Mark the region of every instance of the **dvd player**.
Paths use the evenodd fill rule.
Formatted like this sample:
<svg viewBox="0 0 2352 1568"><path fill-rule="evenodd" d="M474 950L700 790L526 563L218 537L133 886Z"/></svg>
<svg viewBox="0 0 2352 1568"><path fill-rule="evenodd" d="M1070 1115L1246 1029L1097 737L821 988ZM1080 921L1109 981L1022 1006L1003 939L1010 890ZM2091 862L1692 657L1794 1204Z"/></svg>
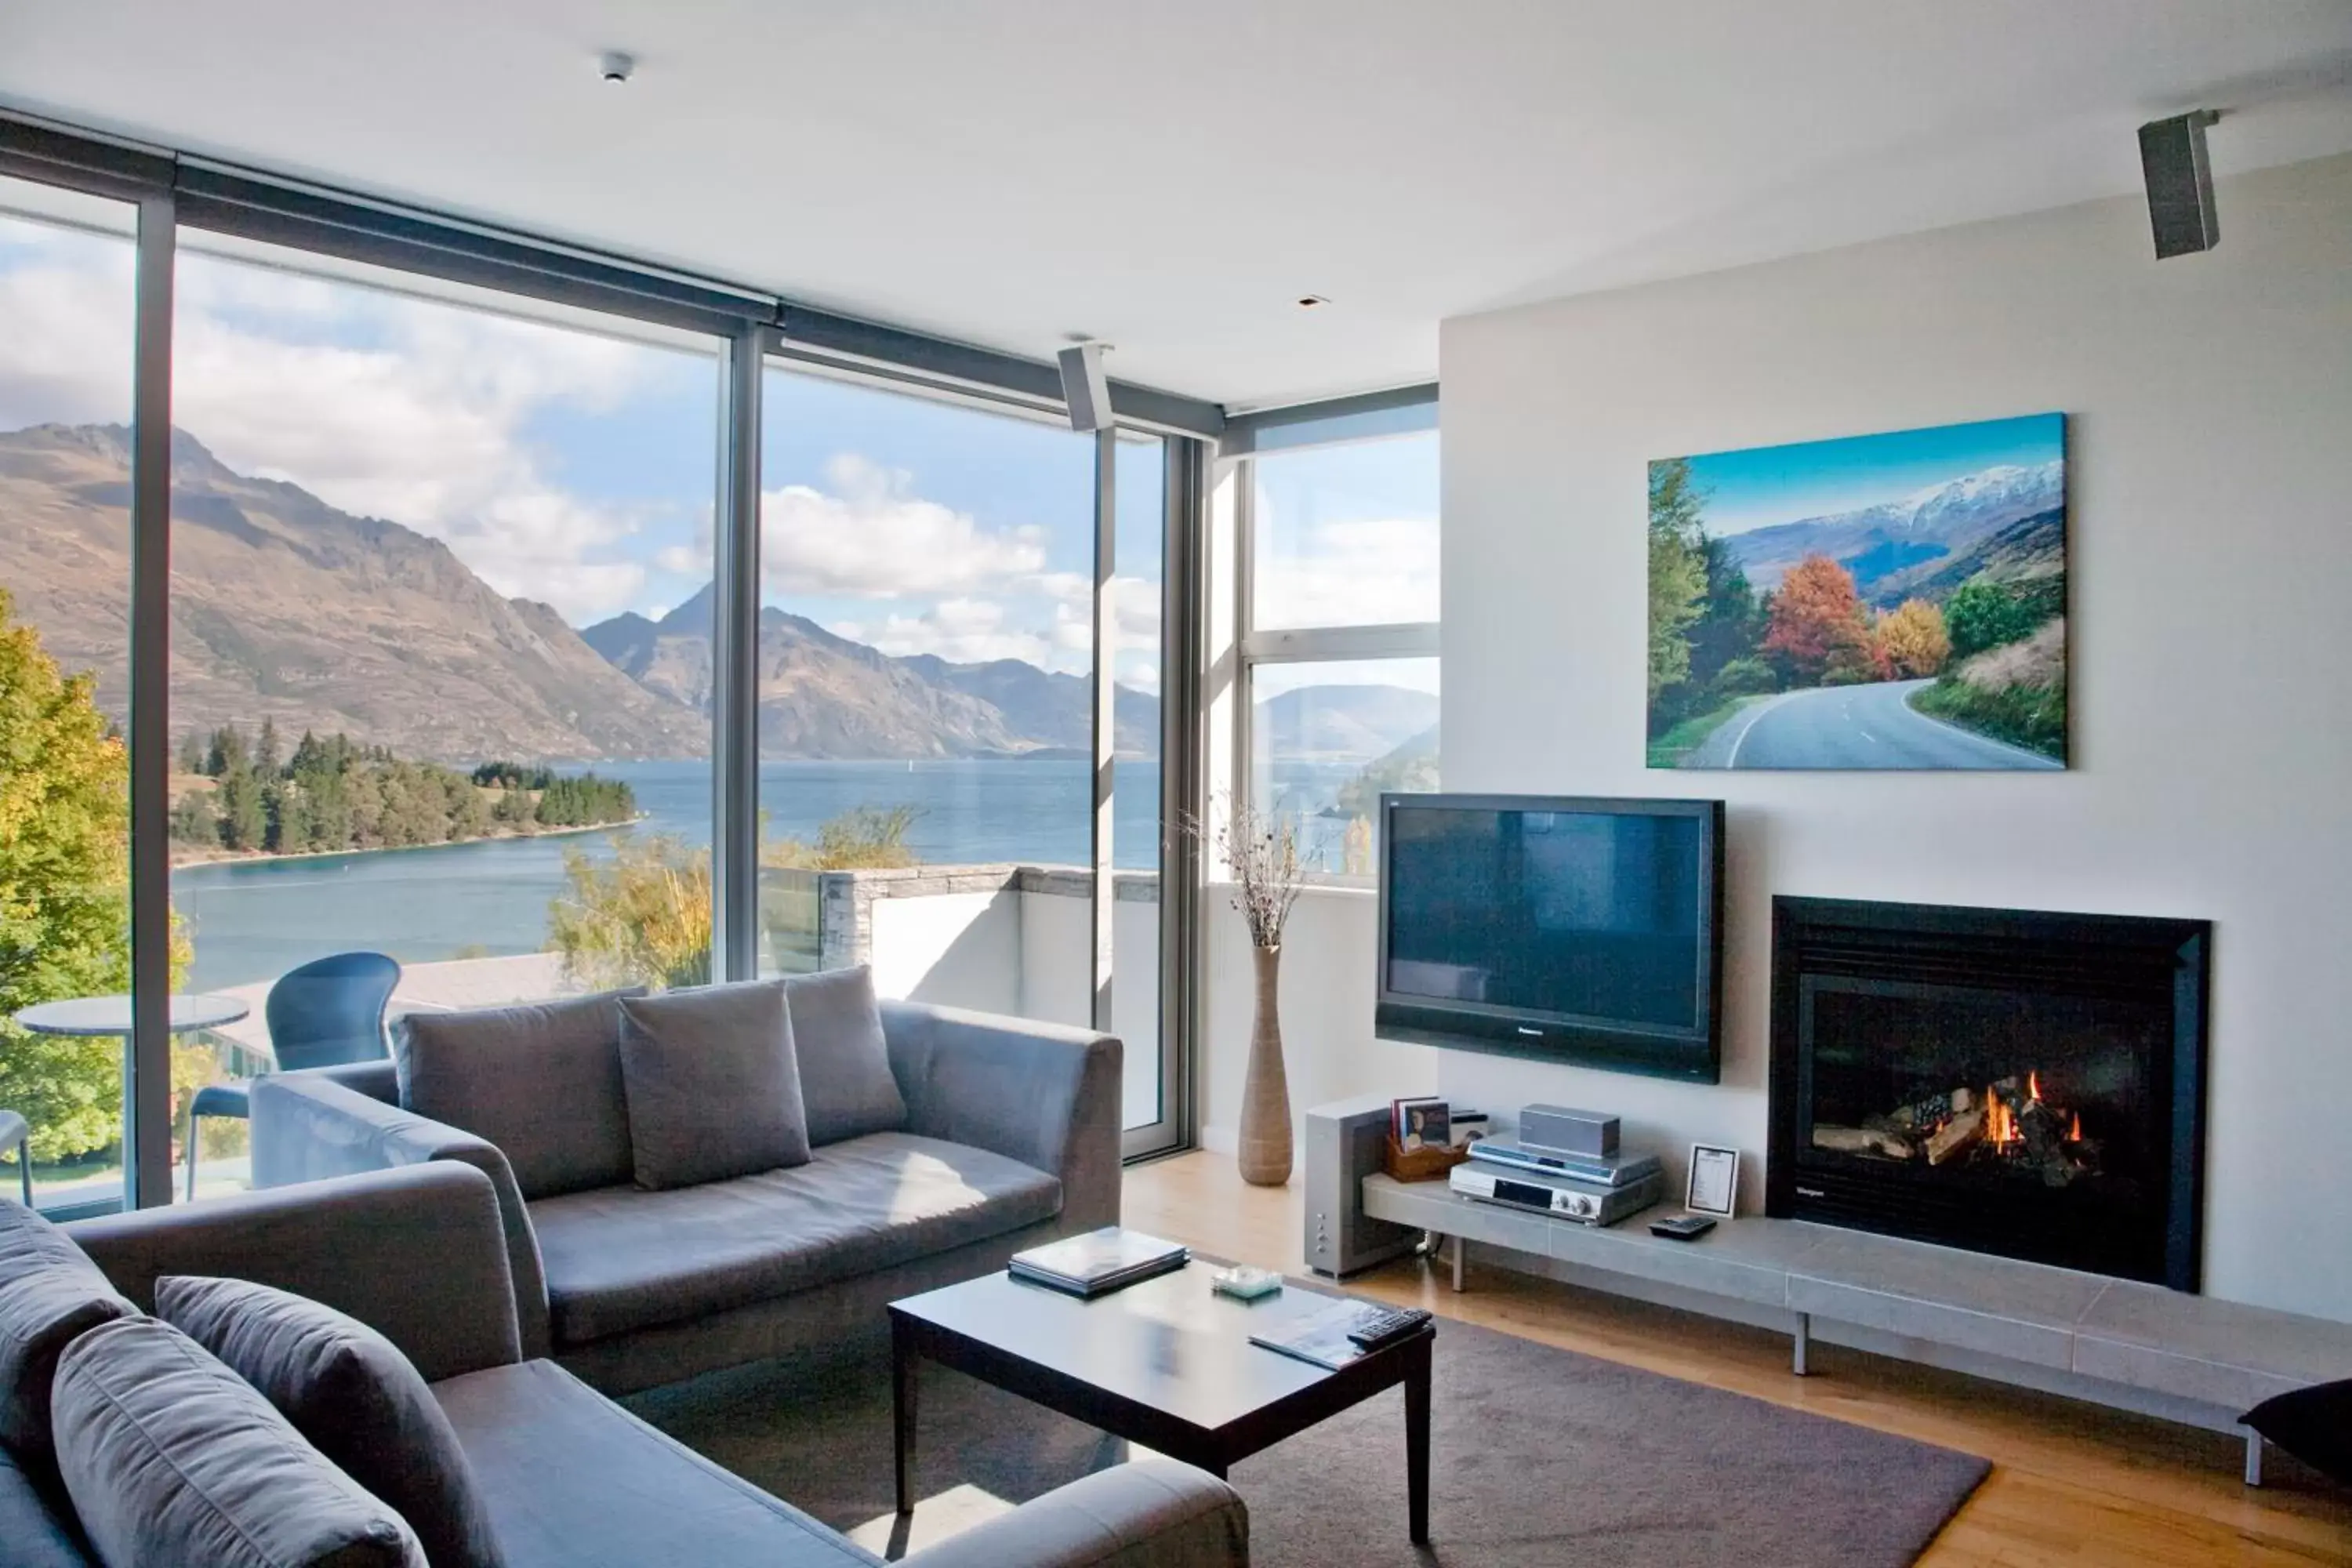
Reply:
<svg viewBox="0 0 2352 1568"><path fill-rule="evenodd" d="M1601 1226L1612 1225L1659 1202L1664 1194L1664 1178L1658 1171L1615 1187L1583 1182L1559 1174L1532 1171L1518 1172L1489 1163L1467 1161L1454 1166L1449 1175L1450 1190L1474 1200L1542 1213L1581 1224Z"/></svg>
<svg viewBox="0 0 2352 1568"><path fill-rule="evenodd" d="M1471 1159L1549 1175L1563 1176L1598 1186L1622 1186L1663 1172L1663 1163L1656 1154L1624 1154L1607 1156L1580 1156L1530 1149L1523 1145L1491 1138L1471 1143L1468 1152Z"/></svg>

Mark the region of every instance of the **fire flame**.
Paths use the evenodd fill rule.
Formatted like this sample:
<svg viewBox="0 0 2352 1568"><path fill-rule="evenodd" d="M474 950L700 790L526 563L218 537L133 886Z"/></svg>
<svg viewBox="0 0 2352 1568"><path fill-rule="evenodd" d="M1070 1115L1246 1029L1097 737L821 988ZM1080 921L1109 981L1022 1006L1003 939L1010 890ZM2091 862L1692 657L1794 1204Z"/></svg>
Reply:
<svg viewBox="0 0 2352 1568"><path fill-rule="evenodd" d="M2042 1096L2038 1083L2038 1070L2030 1070L2028 1089L2030 1100L2036 1102L2042 1101Z"/></svg>
<svg viewBox="0 0 2352 1568"><path fill-rule="evenodd" d="M2003 1146L2021 1140L2021 1134L2005 1100L1988 1089L1986 1117L1983 1132L1984 1141L1997 1147Z"/></svg>
<svg viewBox="0 0 2352 1568"><path fill-rule="evenodd" d="M2079 1142L2083 1141L2083 1133L2079 1112L2075 1112L2072 1116L2068 1136L2070 1142Z"/></svg>

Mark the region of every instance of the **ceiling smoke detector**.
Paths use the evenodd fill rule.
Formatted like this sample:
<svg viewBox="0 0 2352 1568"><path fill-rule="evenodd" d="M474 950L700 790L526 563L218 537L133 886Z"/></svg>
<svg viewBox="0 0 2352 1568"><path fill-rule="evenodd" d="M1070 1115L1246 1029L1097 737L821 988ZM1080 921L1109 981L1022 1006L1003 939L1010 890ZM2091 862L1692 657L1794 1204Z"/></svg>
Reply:
<svg viewBox="0 0 2352 1568"><path fill-rule="evenodd" d="M629 53L619 51L606 51L599 57L599 70L602 79L609 83L622 83L631 79L636 66L635 58Z"/></svg>
<svg viewBox="0 0 2352 1568"><path fill-rule="evenodd" d="M1298 307L1304 309L1313 309L1328 305L1330 301L1327 297L1312 294L1299 296L1296 302Z"/></svg>

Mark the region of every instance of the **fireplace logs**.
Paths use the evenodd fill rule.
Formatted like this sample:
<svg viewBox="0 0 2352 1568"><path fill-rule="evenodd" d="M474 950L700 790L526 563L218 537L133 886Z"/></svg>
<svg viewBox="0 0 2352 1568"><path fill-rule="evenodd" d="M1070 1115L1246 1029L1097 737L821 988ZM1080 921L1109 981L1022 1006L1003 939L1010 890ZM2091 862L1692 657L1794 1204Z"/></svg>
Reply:
<svg viewBox="0 0 2352 1568"><path fill-rule="evenodd" d="M2047 1186L2061 1187L2097 1169L2096 1145L2084 1136L2079 1113L2043 1100L2037 1071L2001 1079L1980 1089L1959 1087L1867 1116L1859 1128L1815 1122L1811 1138L1816 1148L1874 1159L1923 1162L1931 1166L1991 1166L2036 1176Z"/></svg>

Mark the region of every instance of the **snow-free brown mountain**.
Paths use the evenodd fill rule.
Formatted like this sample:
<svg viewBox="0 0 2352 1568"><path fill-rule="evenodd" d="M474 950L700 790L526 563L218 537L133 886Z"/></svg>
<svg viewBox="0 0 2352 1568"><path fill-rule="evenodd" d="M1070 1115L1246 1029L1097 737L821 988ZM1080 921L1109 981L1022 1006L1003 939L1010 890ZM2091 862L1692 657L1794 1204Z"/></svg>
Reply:
<svg viewBox="0 0 2352 1568"><path fill-rule="evenodd" d="M405 757L469 764L495 757L534 762L702 757L709 749L711 594L707 588L657 621L631 612L576 631L549 605L499 595L441 542L394 521L347 514L294 484L236 473L185 431L173 433L172 730L175 736L234 722L249 731L267 717L285 734L339 732ZM1092 732L1089 681L1012 659L964 665L930 656L892 657L771 605L761 612L758 665L761 751L770 758L898 759L1082 752ZM0 434L0 580L66 669L96 671L100 706L121 722L128 711L129 436L124 427L43 426ZM1283 698L1267 706L1286 744L1307 753L1378 755L1433 720L1433 698L1369 685L1317 689L1292 736ZM1116 695L1117 748L1127 756L1156 752L1160 705L1152 694L1121 686Z"/></svg>
<svg viewBox="0 0 2352 1568"><path fill-rule="evenodd" d="M341 732L405 756L451 761L687 756L707 751L707 725L614 670L546 605L498 595L440 542L395 522L345 513L293 484L237 474L185 432L174 430L172 455L172 725L174 732L274 719L282 731ZM0 579L66 668L96 670L100 706L120 721L127 710L130 457L124 427L41 426L0 435Z"/></svg>
<svg viewBox="0 0 2352 1568"><path fill-rule="evenodd" d="M758 658L761 747L771 757L901 758L1082 750L1091 744L1091 688L1088 680L1012 659L961 664L929 655L892 657L829 631L810 619L768 605L761 609ZM580 634L587 643L649 689L706 711L710 700L712 590L708 586L657 621L632 612L588 626ZM1126 756L1156 751L1160 707L1152 695L1122 686L1117 690L1117 749Z"/></svg>

